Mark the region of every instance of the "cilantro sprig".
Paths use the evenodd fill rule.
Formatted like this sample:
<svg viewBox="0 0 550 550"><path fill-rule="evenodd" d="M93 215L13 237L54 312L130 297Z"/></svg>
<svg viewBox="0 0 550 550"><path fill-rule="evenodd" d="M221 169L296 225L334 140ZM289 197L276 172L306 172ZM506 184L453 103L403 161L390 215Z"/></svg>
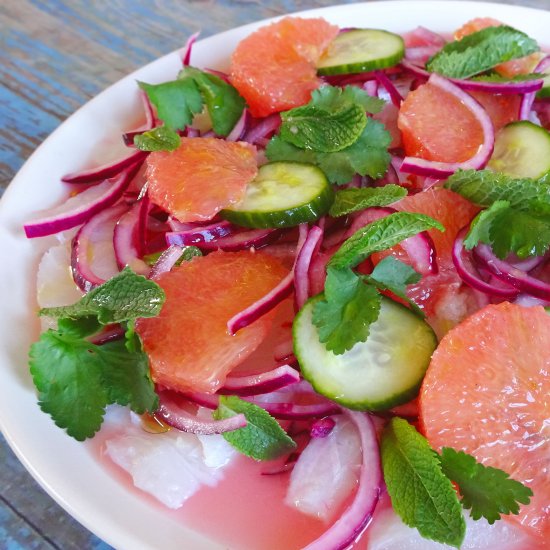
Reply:
<svg viewBox="0 0 550 550"><path fill-rule="evenodd" d="M50 415L58 426L65 429L69 435L80 441L93 436L101 427L106 405L113 403L127 405L138 414L156 410L159 402L150 376L148 356L143 352L140 339L133 330L134 321L140 317L152 317L158 315L165 299L164 292L156 283L134 273L128 268L87 294L73 306L41 309L40 314L58 318L58 326L43 333L38 341L32 344L29 355L29 365L33 381L39 393L39 404L42 410ZM87 339L102 329L103 325L123 322L127 328L124 339L97 345Z"/></svg>
<svg viewBox="0 0 550 550"><path fill-rule="evenodd" d="M490 523L500 519L501 514L518 513L519 509L518 503L528 504L533 493L530 489L498 469L484 466L476 461L474 457L450 448L443 448L441 454L436 453L414 427L401 418L393 418L384 429L381 440L381 456L385 482L395 511L409 527L416 528L423 537L459 548L464 538L466 528L461 508L470 509L474 521L483 517ZM457 483L461 497L460 501L450 481Z"/></svg>
<svg viewBox="0 0 550 550"><path fill-rule="evenodd" d="M485 207L473 221L464 243L469 250L480 242L490 245L497 256L504 260L511 252L522 258L535 255L544 255L550 248L550 187L547 176L537 180L526 178L513 178L508 175L487 170L469 170L456 172L448 179L445 186L463 196L478 206Z"/></svg>
<svg viewBox="0 0 550 550"><path fill-rule="evenodd" d="M271 139L266 149L266 157L272 161L293 161L314 164L323 170L330 182L340 185L349 182L355 174L366 175L375 178L381 178L387 170L390 158L387 150L391 142L391 137L382 124L366 116L365 112L376 113L383 107L384 101L369 96L362 90L349 86L343 89L326 85L312 93L312 100L305 106L282 113L282 123L280 134Z"/></svg>
<svg viewBox="0 0 550 550"><path fill-rule="evenodd" d="M426 66L429 71L438 73L449 78L465 79L491 69L501 63L526 56L539 50L537 42L524 33L508 26L502 25L494 27L489 27L466 36L460 40L447 43L442 49L429 60Z"/></svg>
<svg viewBox="0 0 550 550"><path fill-rule="evenodd" d="M244 100L233 86L213 74L188 66L181 71L176 80L158 84L150 84L139 81L139 86L145 91L150 102L155 106L158 118L165 124L135 137L135 143L138 148L148 151L175 150L180 142L177 130L183 130L187 126L192 124L194 116L202 112L205 107L211 120L214 131L217 135L227 136L231 131L242 114L245 104Z"/></svg>

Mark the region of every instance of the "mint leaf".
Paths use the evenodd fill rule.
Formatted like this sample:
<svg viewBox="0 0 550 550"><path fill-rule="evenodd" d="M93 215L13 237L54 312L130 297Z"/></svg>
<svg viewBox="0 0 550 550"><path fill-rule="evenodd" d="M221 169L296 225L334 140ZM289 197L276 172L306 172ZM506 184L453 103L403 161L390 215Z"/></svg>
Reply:
<svg viewBox="0 0 550 550"><path fill-rule="evenodd" d="M350 104L357 104L362 107L363 111L373 114L381 112L386 102L384 100L370 96L365 91L358 87L349 85L342 89L337 86L325 85L312 92L312 99L311 103L319 108L327 110L336 110Z"/></svg>
<svg viewBox="0 0 550 550"><path fill-rule="evenodd" d="M359 276L349 269L337 269L329 268L325 284L324 299L315 303L313 310L312 322L317 327L320 341L325 344L326 348L336 354L342 354L351 349L356 343L366 341L370 332L370 325L378 319L382 298L375 287L365 284Z"/></svg>
<svg viewBox="0 0 550 550"><path fill-rule="evenodd" d="M354 267L373 253L383 251L420 232L434 228L444 232L444 227L437 221L423 214L404 212L397 212L373 222L362 228L345 241L329 262L328 266L336 268Z"/></svg>
<svg viewBox="0 0 550 550"><path fill-rule="evenodd" d="M416 528L423 537L459 548L464 538L466 527L459 502L450 480L443 474L437 454L432 450L426 440L405 420L395 417L387 424L382 433L381 444L381 455L384 477L394 510L408 526Z"/></svg>
<svg viewBox="0 0 550 550"><path fill-rule="evenodd" d="M469 231L464 241L464 248L471 249L480 242L491 244L490 230L492 223L496 220L503 210L509 209L510 205L508 201L498 200L493 203L488 209L483 210L472 220Z"/></svg>
<svg viewBox="0 0 550 550"><path fill-rule="evenodd" d="M525 34L508 26L503 25L495 27L489 27L466 36L460 40L447 43L439 52L430 59L426 65L428 70L451 78L464 79L488 70L501 63L528 55L539 50L537 42Z"/></svg>
<svg viewBox="0 0 550 550"><path fill-rule="evenodd" d="M516 75L510 78L499 74L495 72L488 74L475 76L470 79L476 81L489 82L502 83L517 82L521 82L541 79L544 75L537 73L522 74Z"/></svg>
<svg viewBox="0 0 550 550"><path fill-rule="evenodd" d="M510 478L507 473L499 469L482 465L473 457L463 452L444 447L441 452L440 459L443 473L451 480L457 483L462 498L461 502L464 509L471 509L471 516L475 521L483 517L491 524L500 519L502 514L519 514L519 503L528 504L533 493L530 488L515 480Z"/></svg>
<svg viewBox="0 0 550 550"><path fill-rule="evenodd" d="M160 126L135 136L134 141L136 148L145 151L174 151L181 145L181 139L178 133L174 130L166 126Z"/></svg>
<svg viewBox="0 0 550 550"><path fill-rule="evenodd" d="M277 421L273 418L263 409L252 403L243 400L235 396L220 396L219 406L213 413L214 419L219 420L229 418L241 413L245 415L247 422L246 426L233 431L224 433L223 437L241 453L258 460L270 460L296 449L296 444L279 425Z"/></svg>
<svg viewBox="0 0 550 550"><path fill-rule="evenodd" d="M192 123L194 115L200 113L203 108L203 101L198 88L192 79L177 80L155 85L142 82L138 82L139 86L145 91L150 101L156 108L158 118L163 121L168 128L174 130L183 129Z"/></svg>
<svg viewBox="0 0 550 550"><path fill-rule="evenodd" d="M123 406L128 405L135 413L142 414L147 411L154 412L158 407L158 399L149 370L149 358L143 351L139 336L132 332L131 336L125 340L119 340L110 342L97 347L104 362L102 374L105 387L107 391L109 403L116 403Z"/></svg>
<svg viewBox="0 0 550 550"><path fill-rule="evenodd" d="M292 161L308 163L316 165L323 170L330 182L340 185L350 182L355 174L367 175L375 179L382 177L386 172L390 160L390 156L387 150L391 142L391 137L382 124L368 117L365 128L357 140L350 146L336 152L325 153L301 149L283 140L280 136L276 136L270 140L266 149L266 156L271 161Z"/></svg>
<svg viewBox="0 0 550 550"><path fill-rule="evenodd" d="M286 112L281 114L282 124L280 130L280 135L282 139L302 149L309 149L319 152L334 152L346 148L355 142L365 128L367 120L364 110L358 104L350 104L342 107L338 110L333 112L319 108L314 105L309 104Z"/></svg>
<svg viewBox="0 0 550 550"><path fill-rule="evenodd" d="M105 324L121 322L141 317L153 317L159 314L165 299L164 292L158 284L140 275L136 274L128 267L103 284L93 289L85 295L74 305L41 309L39 314L57 318L66 317L74 319L87 316L97 316L100 323Z"/></svg>
<svg viewBox="0 0 550 550"><path fill-rule="evenodd" d="M531 211L536 214L550 214L550 183L546 176L537 180L526 178L514 178L502 173L494 172L490 170L459 170L446 180L445 187L461 195L475 204L482 207L487 207L497 200L503 200L508 201L511 207L523 211Z"/></svg>
<svg viewBox="0 0 550 550"><path fill-rule="evenodd" d="M205 72L193 67L187 66L178 74L178 80L185 82L187 81L194 82L200 93L211 119L214 131L218 136L227 136L231 131L241 116L246 103L234 87L217 76L210 73Z"/></svg>
<svg viewBox="0 0 550 550"><path fill-rule="evenodd" d="M342 216L357 211L376 206L385 206L396 202L407 195L407 191L399 185L389 184L382 187L373 187L344 189L337 192L333 203L330 209L329 214L334 217Z"/></svg>

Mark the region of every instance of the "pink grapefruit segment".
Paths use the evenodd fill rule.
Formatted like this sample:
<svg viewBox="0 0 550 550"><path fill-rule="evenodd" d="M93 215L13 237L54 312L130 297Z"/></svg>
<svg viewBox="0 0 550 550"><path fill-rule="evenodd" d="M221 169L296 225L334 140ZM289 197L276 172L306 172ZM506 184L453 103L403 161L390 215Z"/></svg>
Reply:
<svg viewBox="0 0 550 550"><path fill-rule="evenodd" d="M159 276L156 281L166 293L166 301L159 316L155 318L138 320L136 329L142 339L145 351L150 357L152 377L155 383L173 390L186 391L214 392L223 385L227 374L238 365L258 347L266 335L271 325L271 315L266 315L231 337L227 330L227 321L236 314L252 304L271 290L287 275L288 271L275 257L261 252L248 251L234 252L219 252L185 262L181 266Z"/></svg>
<svg viewBox="0 0 550 550"><path fill-rule="evenodd" d="M257 175L256 151L253 146L242 142L231 142L215 138L189 138L183 137L179 148L172 152L161 151L153 152L147 157L147 171L148 191L152 202L165 210L182 222L208 221L221 210L239 202L244 196L246 186Z"/></svg>
<svg viewBox="0 0 550 550"><path fill-rule="evenodd" d="M550 315L541 307L524 307L504 302L497 305L488 305L451 330L442 340L433 357L422 386L420 396L420 417L424 433L435 449L447 446L470 453L483 463L503 470L532 489L534 494L530 504L521 507L519 515L506 518L518 522L533 535L548 541L550 536L550 439L548 433L550 417Z"/></svg>

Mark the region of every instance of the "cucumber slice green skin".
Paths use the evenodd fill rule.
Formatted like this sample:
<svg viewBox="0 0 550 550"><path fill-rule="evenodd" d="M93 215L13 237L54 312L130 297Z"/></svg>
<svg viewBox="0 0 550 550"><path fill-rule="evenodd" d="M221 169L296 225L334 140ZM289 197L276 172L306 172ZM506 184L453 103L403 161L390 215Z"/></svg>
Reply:
<svg viewBox="0 0 550 550"><path fill-rule="evenodd" d="M335 355L319 342L317 330L311 320L314 303L324 298L322 293L308 300L295 319L293 326L294 351L304 376L318 393L348 408L363 411L382 411L407 402L417 395L434 351L437 345L437 338L429 325L411 310L388 298L383 298L379 318L371 327L371 334L366 342L357 344L350 350L341 355Z"/></svg>
<svg viewBox="0 0 550 550"><path fill-rule="evenodd" d="M322 170L313 165L295 162L271 162L260 167L257 177L249 184L245 198L239 205L230 209L225 209L220 212L221 217L237 225L253 228L281 228L297 226L302 223L312 222L327 214L334 200L334 190Z"/></svg>
<svg viewBox="0 0 550 550"><path fill-rule="evenodd" d="M393 67L401 61L405 54L405 48L403 40L399 35L378 29L354 29L339 34L333 41L317 66L317 72L321 75L333 75L366 72Z"/></svg>
<svg viewBox="0 0 550 550"><path fill-rule="evenodd" d="M507 124L496 136L494 152L488 164L489 168L494 171L503 173L513 177L538 179L550 171L550 132L543 128L529 121L518 121Z"/></svg>
<svg viewBox="0 0 550 550"><path fill-rule="evenodd" d="M543 86L537 93L536 97L540 99L543 98L550 98L550 73L545 73L545 75L543 81Z"/></svg>

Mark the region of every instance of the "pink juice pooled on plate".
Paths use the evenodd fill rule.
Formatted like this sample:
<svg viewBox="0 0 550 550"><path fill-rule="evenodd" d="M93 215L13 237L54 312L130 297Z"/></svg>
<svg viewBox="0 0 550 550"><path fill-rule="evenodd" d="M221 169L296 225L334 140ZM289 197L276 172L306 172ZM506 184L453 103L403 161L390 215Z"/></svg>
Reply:
<svg viewBox="0 0 550 550"><path fill-rule="evenodd" d="M486 20L474 20L459 30L454 43L422 27L404 36L375 29L340 29L321 19L284 18L251 34L236 47L228 74L194 68L190 65L193 40L188 42L179 79L156 85L141 83L146 119L144 126L123 136L132 154L112 164L65 177L65 182L91 184L56 211L24 226L29 238L62 232L61 243L46 253L38 271L38 301L49 328L31 348L31 370L43 410L78 441L92 437L91 449L117 478L182 523L232 548L295 549L367 548L371 550L448 548L541 548L549 531L547 417L550 318L541 306L550 306L548 200L550 136L540 109L549 87L535 72L545 76L549 65L533 40L517 30Z"/></svg>

